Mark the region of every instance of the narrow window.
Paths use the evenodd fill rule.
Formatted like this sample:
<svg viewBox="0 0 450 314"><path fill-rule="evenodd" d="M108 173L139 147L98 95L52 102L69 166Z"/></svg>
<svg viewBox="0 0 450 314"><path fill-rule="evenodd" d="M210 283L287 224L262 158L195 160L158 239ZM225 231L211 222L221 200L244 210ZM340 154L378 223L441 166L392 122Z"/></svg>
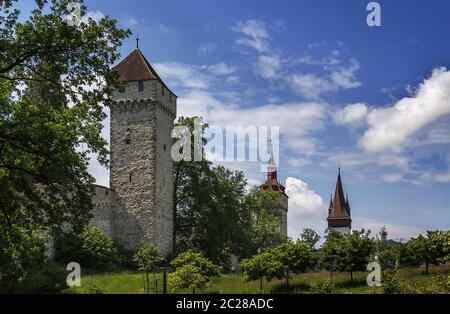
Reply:
<svg viewBox="0 0 450 314"><path fill-rule="evenodd" d="M139 92L143 92L144 88L144 82L142 81L138 81L138 90Z"/></svg>
<svg viewBox="0 0 450 314"><path fill-rule="evenodd" d="M126 133L125 142L126 144L130 144L131 138L131 130L132 129L128 128Z"/></svg>
<svg viewBox="0 0 450 314"><path fill-rule="evenodd" d="M166 144L163 145L163 150L166 151Z"/></svg>
<svg viewBox="0 0 450 314"><path fill-rule="evenodd" d="M130 173L129 176L129 181L131 184L132 180L132 173Z"/></svg>

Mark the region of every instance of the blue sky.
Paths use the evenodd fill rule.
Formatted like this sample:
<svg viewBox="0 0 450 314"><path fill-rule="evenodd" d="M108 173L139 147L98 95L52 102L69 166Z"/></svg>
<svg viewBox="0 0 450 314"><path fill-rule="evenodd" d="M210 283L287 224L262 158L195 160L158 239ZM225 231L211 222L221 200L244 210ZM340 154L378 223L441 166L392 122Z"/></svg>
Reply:
<svg viewBox="0 0 450 314"><path fill-rule="evenodd" d="M450 42L448 38L450 1L381 1L381 27L368 27L366 23L368 0L293 1L207 1L203 0L133 1L94 0L86 2L91 17L107 15L117 19L121 26L130 28L134 34L122 47L123 57L135 48L135 35L140 37L140 48L168 85L178 96L178 111L184 115L202 114L213 125L280 125L280 147L279 176L290 194L289 235L296 236L301 228L311 227L321 232L324 228L330 194L334 192L337 169L341 164L345 192L349 192L354 227L376 230L385 224L393 239L406 238L431 229L450 229ZM251 184L257 184L265 178L256 163L225 163L228 167L244 170ZM91 168L99 183L108 184L107 172L94 164Z"/></svg>

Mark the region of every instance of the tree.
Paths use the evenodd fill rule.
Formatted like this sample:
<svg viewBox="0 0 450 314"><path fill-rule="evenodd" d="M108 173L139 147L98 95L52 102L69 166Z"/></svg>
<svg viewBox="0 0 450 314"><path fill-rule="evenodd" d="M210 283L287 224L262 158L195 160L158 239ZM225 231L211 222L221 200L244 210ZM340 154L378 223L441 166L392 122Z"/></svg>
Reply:
<svg viewBox="0 0 450 314"><path fill-rule="evenodd" d="M272 278L269 271L271 264L269 263L273 262L272 256L270 252L264 252L254 256L250 258L244 259L241 262L242 269L244 274L244 281L260 280L260 290L262 293L263 285L263 277Z"/></svg>
<svg viewBox="0 0 450 314"><path fill-rule="evenodd" d="M119 261L118 251L113 241L109 236L99 229L95 227L85 227L81 235L72 234L72 232L59 234L55 244L56 254L55 258L57 261L65 264L74 261L79 263L83 267L99 270L114 269Z"/></svg>
<svg viewBox="0 0 450 314"><path fill-rule="evenodd" d="M341 271L347 271L350 273L351 283L353 283L353 271L362 271L366 270L366 267L369 262L370 257L373 251L373 242L369 237L370 231L369 229L366 233L363 228L361 231L354 230L351 234L344 236L338 251L338 255L340 256L338 267Z"/></svg>
<svg viewBox="0 0 450 314"><path fill-rule="evenodd" d="M248 229L246 229L248 242L246 250L243 253L244 256L251 256L263 250L273 248L288 240L280 232L280 226L281 222L279 213L283 210L283 205L278 193L273 191L261 191L254 187L246 196L245 201L245 211L247 211L247 219L249 219Z"/></svg>
<svg viewBox="0 0 450 314"><path fill-rule="evenodd" d="M287 287L289 287L289 279L292 272L296 274L305 272L307 268L311 267L312 263L312 256L310 251L310 247L306 244L300 241L295 242L289 241L282 244L271 250L272 255L272 259L278 262L284 267L283 269L282 276L276 278L280 279L285 278Z"/></svg>
<svg viewBox="0 0 450 314"><path fill-rule="evenodd" d="M301 234L300 235L300 240L308 245L310 251L314 251L315 247L317 243L320 239L320 236L312 229L308 228L304 228Z"/></svg>
<svg viewBox="0 0 450 314"><path fill-rule="evenodd" d="M329 230L326 236L326 240L322 248L321 255L322 265L329 267L332 276L332 269L349 272L351 283L353 283L353 272L365 270L373 250L373 241L369 238L370 230L366 232L363 228L361 231L354 230L351 234L345 235L333 230Z"/></svg>
<svg viewBox="0 0 450 314"><path fill-rule="evenodd" d="M152 243L147 240L142 241L133 257L133 261L137 264L139 270L144 272L146 277L146 286L144 287L144 291L149 292L150 288L149 274L153 272L154 274L156 271L158 266L160 266L164 259L160 254L158 248Z"/></svg>
<svg viewBox="0 0 450 314"><path fill-rule="evenodd" d="M332 229L327 229L325 236L325 241L321 248L320 253L320 261L322 268L330 270L330 277L333 278L333 270L337 269L340 262L340 255L342 243L344 235Z"/></svg>
<svg viewBox="0 0 450 314"><path fill-rule="evenodd" d="M382 270L388 269L392 269L398 265L399 255L399 250L395 246L395 244L390 243L388 239L388 233L385 227L382 227L379 232L375 240L374 254L374 258L378 260Z"/></svg>
<svg viewBox="0 0 450 314"><path fill-rule="evenodd" d="M119 56L118 47L129 32L118 28L115 20L105 17L98 21L90 18L78 26L70 26L65 19L69 13L67 0L56 0L49 4L45 1L35 1L36 6L25 21L18 20L20 11L16 8L16 1L0 1L0 242L0 264L2 268L2 280L14 286L28 275L30 269L22 260L44 260L45 247L38 245L31 250L25 249L31 243L39 242L42 234L50 234L52 230L58 230L64 224L80 233L90 218L94 179L87 171L90 154L97 154L101 165L107 165L106 141L100 135L104 116L102 104L118 85L117 75L109 69ZM85 16L86 8L81 7L81 14Z"/></svg>
<svg viewBox="0 0 450 314"><path fill-rule="evenodd" d="M416 264L425 263L425 274L429 274L429 263L436 265L447 260L448 260L449 251L448 247L449 237L449 231L427 231L427 238L420 235L416 238L412 238L408 241L407 246L407 260Z"/></svg>
<svg viewBox="0 0 450 314"><path fill-rule="evenodd" d="M195 294L196 289L203 289L206 284L210 281L211 277L219 276L221 271L221 267L214 264L200 253L192 251L188 251L179 254L170 264L176 269L173 273L169 274L169 282L173 288L181 288L179 289L191 288Z"/></svg>

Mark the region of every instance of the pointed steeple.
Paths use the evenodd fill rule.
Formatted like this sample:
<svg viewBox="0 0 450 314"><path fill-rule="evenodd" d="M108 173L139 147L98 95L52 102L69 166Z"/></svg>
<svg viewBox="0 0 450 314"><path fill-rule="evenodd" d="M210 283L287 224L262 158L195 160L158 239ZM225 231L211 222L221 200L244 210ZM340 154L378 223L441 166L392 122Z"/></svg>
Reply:
<svg viewBox="0 0 450 314"><path fill-rule="evenodd" d="M350 214L347 209L348 208L348 204L346 201L344 194L342 183L341 174L341 170L339 166L338 170L338 174L335 191L333 200L330 212L330 217L339 218L343 218L350 217Z"/></svg>
<svg viewBox="0 0 450 314"><path fill-rule="evenodd" d="M273 152L272 150L269 162L267 176L269 181L272 180L276 180L277 178L277 168L274 157Z"/></svg>

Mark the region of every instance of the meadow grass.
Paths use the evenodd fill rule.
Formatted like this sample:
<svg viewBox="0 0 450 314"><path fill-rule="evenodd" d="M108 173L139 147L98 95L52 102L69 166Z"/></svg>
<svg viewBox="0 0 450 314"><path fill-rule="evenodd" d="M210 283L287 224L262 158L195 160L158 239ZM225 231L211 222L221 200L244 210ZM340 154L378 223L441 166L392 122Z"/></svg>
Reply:
<svg viewBox="0 0 450 314"><path fill-rule="evenodd" d="M306 294L313 293L313 286L330 279L330 272L310 272L292 276L288 290L285 280L263 280L263 291L259 291L259 281L244 282L241 274L225 274L213 279L201 293L240 294L272 293L299 293ZM81 287L66 288L63 293L101 293L124 294L144 294L144 274L136 272L121 272L117 273L94 274L82 276ZM450 275L450 266L433 267L429 275L423 275L423 269L415 268L403 268L398 271L398 275L401 293L429 293L444 292L437 283ZM355 272L353 285L350 281L349 273L334 273L332 293L341 294L374 294L383 293L382 287L369 287L366 283L367 272ZM158 280L158 293L162 293L162 273L150 274L151 286L151 293L155 293L155 283L154 278ZM191 290L172 290L169 285L169 293L191 293Z"/></svg>

